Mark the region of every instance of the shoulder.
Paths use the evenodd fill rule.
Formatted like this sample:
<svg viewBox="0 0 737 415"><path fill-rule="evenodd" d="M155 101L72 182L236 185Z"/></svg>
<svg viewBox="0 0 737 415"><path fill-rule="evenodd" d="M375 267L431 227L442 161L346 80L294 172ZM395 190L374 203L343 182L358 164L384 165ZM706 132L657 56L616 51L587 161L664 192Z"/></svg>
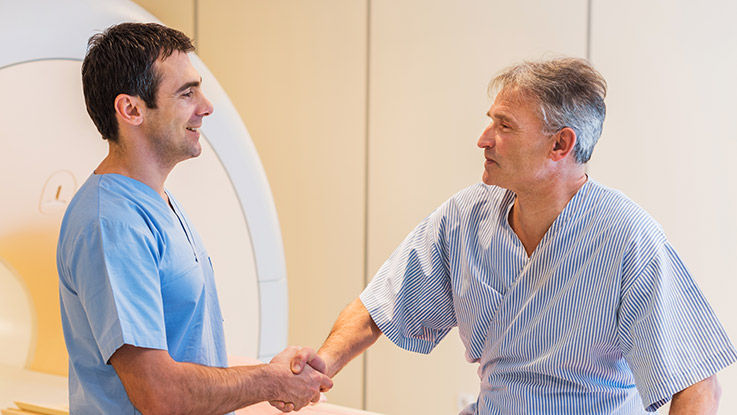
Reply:
<svg viewBox="0 0 737 415"><path fill-rule="evenodd" d="M509 191L500 187L481 183L477 183L459 191L448 199L440 208L463 217L473 216L496 211L502 205L509 195Z"/></svg>
<svg viewBox="0 0 737 415"><path fill-rule="evenodd" d="M594 181L591 181L590 194L588 195L589 203L589 207L593 215L606 224L613 227L620 232L639 234L652 234L653 236L662 235L662 228L658 222L643 208L634 201L618 190L607 187Z"/></svg>
<svg viewBox="0 0 737 415"><path fill-rule="evenodd" d="M474 204L478 202L490 203L491 204L500 202L508 192L506 189L492 185L487 185L483 183L477 183L459 191L449 199L463 205L470 204Z"/></svg>
<svg viewBox="0 0 737 415"><path fill-rule="evenodd" d="M667 241L666 236L660 224L643 208L620 191L592 182L590 209L596 226L609 231L621 247L623 272L627 274L636 273L656 254Z"/></svg>
<svg viewBox="0 0 737 415"><path fill-rule="evenodd" d="M115 231L128 230L121 233L135 233L156 236L157 221L151 218L162 214L155 210L162 209L150 200L151 196L136 188L135 183L129 183L122 176L116 177L112 175L91 175L79 189L70 203L63 218L59 243L61 248L65 243L74 243L84 236L89 239L95 235L100 236L107 228ZM163 205L160 200L158 205Z"/></svg>
<svg viewBox="0 0 737 415"><path fill-rule="evenodd" d="M97 184L97 195L102 216L109 217L123 216L127 215L140 216L148 214L149 212L159 214L166 211L168 208L163 200L153 189L142 183L128 177L114 174L106 174L98 177Z"/></svg>
<svg viewBox="0 0 737 415"><path fill-rule="evenodd" d="M100 209L99 186L99 181L100 177L96 175L92 175L87 179L77 191L67 207L62 221L59 244L61 248L61 244L77 238L81 234L89 233L90 230L98 227L99 223Z"/></svg>
<svg viewBox="0 0 737 415"><path fill-rule="evenodd" d="M431 213L420 222L408 236L409 239L422 235L433 235L444 234L455 229L466 226L469 222L476 222L490 216L492 212L496 212L499 205L506 194L507 190L494 186L488 186L482 183L477 183L461 190L451 196L440 205L435 208Z"/></svg>
<svg viewBox="0 0 737 415"><path fill-rule="evenodd" d="M482 183L477 183L461 190L454 194L429 214L414 230L410 235L410 239L413 234L429 234L442 239L461 230L465 236L469 228L475 229L480 227L489 228L484 224L497 223L502 210L506 211L505 207L513 198L513 194L507 190L496 186L489 186Z"/></svg>

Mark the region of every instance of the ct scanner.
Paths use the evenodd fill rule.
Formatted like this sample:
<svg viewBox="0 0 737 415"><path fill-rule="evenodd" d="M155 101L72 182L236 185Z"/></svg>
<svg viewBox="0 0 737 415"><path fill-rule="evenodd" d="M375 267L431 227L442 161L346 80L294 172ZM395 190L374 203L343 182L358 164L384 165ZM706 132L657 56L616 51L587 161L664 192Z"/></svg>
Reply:
<svg viewBox="0 0 737 415"><path fill-rule="evenodd" d="M28 0L20 1L0 0L0 143L0 188L3 192L0 215L0 409L8 406L13 399L66 400L66 377L40 373L36 367L55 367L53 361L65 356L61 335L49 339L45 332L61 329L55 320L59 307L55 261L56 239L65 205L107 152L107 145L100 137L86 113L82 95L80 69L89 36L121 21L157 21L154 17L127 0ZM203 77L203 90L216 109L201 127L203 150L201 157L177 165L166 186L180 200L211 254L224 320L228 354L268 360L286 346L287 314L286 272L280 230L269 186L252 141L235 108L208 69L194 54L191 61Z"/></svg>

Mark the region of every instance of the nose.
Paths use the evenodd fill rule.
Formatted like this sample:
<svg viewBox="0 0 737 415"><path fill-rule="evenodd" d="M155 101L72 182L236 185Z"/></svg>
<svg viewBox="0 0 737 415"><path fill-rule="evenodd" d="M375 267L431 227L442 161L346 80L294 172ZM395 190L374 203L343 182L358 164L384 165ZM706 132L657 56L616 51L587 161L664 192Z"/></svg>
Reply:
<svg viewBox="0 0 737 415"><path fill-rule="evenodd" d="M201 102L199 108L198 115L204 117L209 115L212 114L213 110L214 110L213 105L204 95L205 94L201 94L202 101Z"/></svg>
<svg viewBox="0 0 737 415"><path fill-rule="evenodd" d="M483 149L490 148L494 146L494 142L492 124L491 122L484 130L480 136L477 143L478 147Z"/></svg>

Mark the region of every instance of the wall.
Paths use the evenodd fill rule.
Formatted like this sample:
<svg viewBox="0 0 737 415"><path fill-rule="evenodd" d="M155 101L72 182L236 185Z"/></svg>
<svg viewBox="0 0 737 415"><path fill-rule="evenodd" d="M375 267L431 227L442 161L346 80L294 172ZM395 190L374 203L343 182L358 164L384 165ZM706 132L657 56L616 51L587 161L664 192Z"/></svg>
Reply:
<svg viewBox="0 0 737 415"><path fill-rule="evenodd" d="M199 54L226 90L248 127L263 163L273 192L283 232L289 287L289 343L318 347L322 343L339 311L361 290L363 281L365 120L366 23L364 2L333 0L303 2L294 0L262 1L214 1L199 0ZM353 386L360 383L360 360L337 377L333 400L360 406L360 389Z"/></svg>

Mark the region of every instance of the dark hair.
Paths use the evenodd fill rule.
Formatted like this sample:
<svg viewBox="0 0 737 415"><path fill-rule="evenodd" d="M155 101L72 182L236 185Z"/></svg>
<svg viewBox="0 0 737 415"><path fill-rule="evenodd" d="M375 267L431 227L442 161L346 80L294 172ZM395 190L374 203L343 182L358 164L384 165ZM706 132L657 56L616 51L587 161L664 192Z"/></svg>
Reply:
<svg viewBox="0 0 737 415"><path fill-rule="evenodd" d="M104 139L118 141L118 125L115 114L114 101L119 94L126 94L140 97L149 108L156 108L156 98L160 77L154 66L157 59L165 59L176 51L187 53L194 50L191 40L182 32L154 23L123 23L109 27L104 32L93 35L88 42L88 49L82 65L82 77L83 89L87 111Z"/></svg>

